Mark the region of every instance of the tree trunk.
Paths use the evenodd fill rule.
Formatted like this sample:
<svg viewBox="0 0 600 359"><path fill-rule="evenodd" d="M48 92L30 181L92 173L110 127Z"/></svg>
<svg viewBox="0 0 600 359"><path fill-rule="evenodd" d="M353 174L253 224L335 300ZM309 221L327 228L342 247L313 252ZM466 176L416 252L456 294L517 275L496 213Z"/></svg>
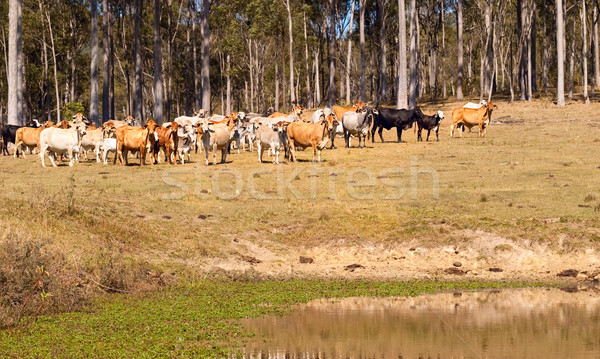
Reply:
<svg viewBox="0 0 600 359"><path fill-rule="evenodd" d="M49 31L51 42L51 48L53 57L54 71L55 92L56 96L57 123L61 121L60 118L60 95L58 82L57 65L56 54L53 34L51 20L50 16L49 11L46 11L46 19L48 23Z"/></svg>
<svg viewBox="0 0 600 359"><path fill-rule="evenodd" d="M228 53L226 59L227 63L226 84L227 89L226 98L226 113L229 114L232 112L231 103L231 67L230 56Z"/></svg>
<svg viewBox="0 0 600 359"><path fill-rule="evenodd" d="M98 80L98 7L97 0L91 0L91 52L90 87L91 85L90 94L90 105L89 120L98 125L99 125L99 111Z"/></svg>
<svg viewBox="0 0 600 359"><path fill-rule="evenodd" d="M365 12L366 0L359 0L359 19L360 37L361 59L361 90L360 101L366 101L366 64L365 41Z"/></svg>
<svg viewBox="0 0 600 359"><path fill-rule="evenodd" d="M141 33L141 27L143 11L143 0L136 0L134 20L134 62L135 74L133 96L133 112L132 116L140 123L144 123L142 108L143 94L143 68L142 70L143 63L142 56Z"/></svg>
<svg viewBox="0 0 600 359"><path fill-rule="evenodd" d="M378 83L378 88L379 92L378 97L380 101L385 102L387 101L387 70L386 43L387 45L385 22L385 0L377 0L377 16L379 32L379 60Z"/></svg>
<svg viewBox="0 0 600 359"><path fill-rule="evenodd" d="M346 79L346 103L349 104L351 103L351 87L350 82L351 54L352 44L353 22L354 18L355 0L352 0L350 11L351 11L348 38L348 47L346 63L346 73L345 71Z"/></svg>
<svg viewBox="0 0 600 359"><path fill-rule="evenodd" d="M462 101L464 97L463 92L463 79L464 75L463 54L463 13L462 9L463 5L463 0L457 0L457 52L458 62L457 77L456 94L456 98L458 101Z"/></svg>
<svg viewBox="0 0 600 359"><path fill-rule="evenodd" d="M192 46L193 70L194 92L194 110L200 110L200 98L199 94L200 88L200 79L198 75L198 66L197 31L196 27L197 21L197 11L196 4L195 0L193 1L193 8L192 29Z"/></svg>
<svg viewBox="0 0 600 359"><path fill-rule="evenodd" d="M583 44L582 45L583 74L583 92L584 102L586 105L590 103L588 92L588 78L587 47L587 34L586 19L587 15L586 10L586 1L582 0L581 3L582 4L581 9L582 35Z"/></svg>
<svg viewBox="0 0 600 359"><path fill-rule="evenodd" d="M446 59L445 36L445 22L444 17L445 11L444 4L444 0L440 0L441 23L442 29L442 44L441 65L442 71L441 75L442 77L441 81L442 91L442 96L444 99L447 97L446 82Z"/></svg>
<svg viewBox="0 0 600 359"><path fill-rule="evenodd" d="M564 62L565 56L564 52L565 32L563 14L563 0L556 0L556 28L557 50L557 106L565 106L564 85Z"/></svg>
<svg viewBox="0 0 600 359"><path fill-rule="evenodd" d="M307 35L307 23L305 13L303 13L304 21L304 29L305 51L305 62L306 82L306 86L307 104L309 108L313 108L313 97L311 91L310 77L309 64L308 38ZM275 61L277 65L277 58Z"/></svg>
<svg viewBox="0 0 600 359"><path fill-rule="evenodd" d="M103 80L102 87L103 85L102 100L102 123L107 122L110 118L110 101L109 97L110 89L110 74L109 76L111 56L109 40L110 12L108 8L108 0L102 0L102 16L103 14L102 22L103 44Z"/></svg>
<svg viewBox="0 0 600 359"><path fill-rule="evenodd" d="M399 36L398 35L399 42L398 55L398 86L397 93L396 108L400 109L404 109L408 107L407 98L407 91L408 87L407 80L407 68L406 45L406 21L405 0L398 0Z"/></svg>
<svg viewBox="0 0 600 359"><path fill-rule="evenodd" d="M19 112L18 93L22 92L22 87L19 86L18 75L19 77L18 60L18 43L22 41L22 32L19 32L19 28L18 24L20 20L19 17L20 13L19 9L22 5L22 0L9 0L9 22L8 55L8 106L7 123L10 125L23 125L23 118L19 116Z"/></svg>
<svg viewBox="0 0 600 359"><path fill-rule="evenodd" d="M319 52L318 48L314 50L314 51L315 83L315 98L314 102L316 106L319 106L321 102L321 96L320 79Z"/></svg>
<svg viewBox="0 0 600 359"><path fill-rule="evenodd" d="M543 81L543 90L544 94L547 94L549 89L549 79L548 75L550 64L549 66L550 58L550 50L548 41L547 22L547 7L543 5L542 9L543 13L542 17L543 19L543 45L542 43L543 49L542 59Z"/></svg>
<svg viewBox="0 0 600 359"><path fill-rule="evenodd" d="M576 36L576 25L575 16L573 16L571 24L572 25L572 29L570 41L569 56L569 73L568 94L568 98L573 100L574 94L574 70L576 50L575 48L576 42L575 40Z"/></svg>
<svg viewBox="0 0 600 359"><path fill-rule="evenodd" d="M279 45L278 47L276 43L275 48L275 101L274 110L279 113L279 106L280 88L279 90L280 84L279 63Z"/></svg>
<svg viewBox="0 0 600 359"><path fill-rule="evenodd" d="M417 28L417 9L416 0L410 0L410 71L409 94L409 100L408 107L412 108L416 107L418 73L417 55L417 39L418 35Z"/></svg>
<svg viewBox="0 0 600 359"><path fill-rule="evenodd" d="M20 123L25 125L26 119L24 116L24 109L25 105L23 100L24 88L24 70L23 72L24 64L23 57L22 34L23 34L22 27L22 15L23 1L19 1L17 11L18 9L17 24L17 32L18 36L16 45L17 59L17 89L18 87L17 96L17 115Z"/></svg>
<svg viewBox="0 0 600 359"><path fill-rule="evenodd" d="M171 122L171 114L172 92L172 0L167 0L167 11L168 9L167 18L168 26L167 53L167 75L166 98L166 108L167 122Z"/></svg>
<svg viewBox="0 0 600 359"><path fill-rule="evenodd" d="M529 42L531 50L531 73L530 75L531 79L530 86L531 88L530 101L532 97L532 93L537 92L537 83L536 76L537 78L536 63L536 57L537 51L536 47L537 43L537 20L536 16L537 8L536 0L533 0L531 6L531 20L530 22L531 26Z"/></svg>
<svg viewBox="0 0 600 359"><path fill-rule="evenodd" d="M290 72L289 77L290 75L290 102L293 106L296 102L294 87L294 73L293 42L293 32L291 12L289 0L286 0L285 6L288 14L288 21L289 43L289 66Z"/></svg>
<svg viewBox="0 0 600 359"><path fill-rule="evenodd" d="M336 43L335 19L336 15L335 8L336 2L333 0L329 0L330 11L329 32L330 39L329 46L329 67L328 100L328 105L333 106L336 101L335 76Z"/></svg>
<svg viewBox="0 0 600 359"><path fill-rule="evenodd" d="M527 101L532 101L533 93L533 80L535 75L534 70L535 63L534 62L535 53L534 51L533 44L535 37L533 30L535 15L535 0L533 0L530 5L531 6L530 11L528 23L530 27L528 32L527 43Z"/></svg>
<svg viewBox="0 0 600 359"><path fill-rule="evenodd" d="M486 0L484 18L485 16L485 29L486 33L485 48L485 53L483 67L484 65L484 85L483 87L485 96L490 94L488 93L491 92L492 72L493 46L493 27L494 25L492 17L492 0Z"/></svg>
<svg viewBox="0 0 600 359"><path fill-rule="evenodd" d="M160 17L161 7L160 0L154 0L154 97L155 101L154 106L154 121L158 124L162 124L164 120L163 117L163 86L162 63L162 51L160 29Z"/></svg>
<svg viewBox="0 0 600 359"><path fill-rule="evenodd" d="M202 86L202 108L210 112L211 106L210 71L210 36L209 20L211 0L203 0L202 5L201 29L202 49L202 64L201 68Z"/></svg>
<svg viewBox="0 0 600 359"><path fill-rule="evenodd" d="M594 0L592 5L593 9L593 40L594 46L593 44L594 52L594 77L595 81L594 82L596 86L600 86L600 50L598 30L598 0Z"/></svg>

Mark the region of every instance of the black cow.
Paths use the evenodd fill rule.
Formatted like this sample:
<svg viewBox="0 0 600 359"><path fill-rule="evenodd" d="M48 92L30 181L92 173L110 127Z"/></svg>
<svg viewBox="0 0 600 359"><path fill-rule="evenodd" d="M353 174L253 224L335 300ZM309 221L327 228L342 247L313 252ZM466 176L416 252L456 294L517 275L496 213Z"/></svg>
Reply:
<svg viewBox="0 0 600 359"><path fill-rule="evenodd" d="M16 138L16 133L19 128L24 127L19 125L4 125L1 130L1 135L3 144L2 149L2 155L9 155L8 150L8 142L15 144ZM35 119L25 127L30 127L35 128L40 127L40 123Z"/></svg>
<svg viewBox="0 0 600 359"><path fill-rule="evenodd" d="M372 141L375 142L375 131L379 129L378 133L383 144L384 141L382 134L384 128L389 131L392 127L396 127L398 138L397 142L400 143L401 141L402 130L406 130L412 127L414 122L423 117L423 113L419 107L416 107L410 110L402 109L379 108L378 105L375 112L374 110L374 123L371 131Z"/></svg>
<svg viewBox="0 0 600 359"><path fill-rule="evenodd" d="M420 119L417 120L418 130L418 134L417 141L423 141L421 133L424 128L428 131L426 141L430 140L429 139L430 133L433 129L436 134L437 141L439 141L439 125L444 116L442 111L438 111L437 113L431 116L427 115L423 115Z"/></svg>

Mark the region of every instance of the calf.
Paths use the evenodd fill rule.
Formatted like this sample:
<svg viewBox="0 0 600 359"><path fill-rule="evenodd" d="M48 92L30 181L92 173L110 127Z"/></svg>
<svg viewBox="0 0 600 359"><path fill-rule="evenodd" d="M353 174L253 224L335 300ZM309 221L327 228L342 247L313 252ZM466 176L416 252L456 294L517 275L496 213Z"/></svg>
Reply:
<svg viewBox="0 0 600 359"><path fill-rule="evenodd" d="M157 127L156 129L157 139L154 143L153 150L152 148L154 164L159 162L159 153L161 148L165 153L165 162L173 163L171 153L175 154L177 151L177 146L179 141L178 136L179 123L173 122L169 128ZM177 162L175 158L175 165Z"/></svg>
<svg viewBox="0 0 600 359"><path fill-rule="evenodd" d="M116 152L116 142L116 138L104 138L101 144L103 162L106 166L107 162L107 158L108 152Z"/></svg>
<svg viewBox="0 0 600 359"><path fill-rule="evenodd" d="M190 155L190 151L195 148L197 139L197 133L196 128L191 123L187 122L183 124L178 123L177 138L177 142L174 148L175 152L175 156L180 159L182 165L185 163L185 155L189 163L191 160Z"/></svg>
<svg viewBox="0 0 600 359"><path fill-rule="evenodd" d="M120 127L116 130L116 154L113 163L116 165L117 157L122 165L127 165L127 155L129 151L133 153L140 151L140 166L144 166L145 162L146 153L149 142L149 137L155 134L156 123L152 120L149 120L144 127L136 127L127 125Z"/></svg>
<svg viewBox="0 0 600 359"><path fill-rule="evenodd" d="M263 154L265 147L269 147L273 156L273 163L279 164L278 158L281 147L285 146L285 142L287 135L285 128L288 125L284 123L280 123L272 128L261 124L256 131L256 141L258 153L258 159L259 163L262 163Z"/></svg>
<svg viewBox="0 0 600 359"><path fill-rule="evenodd" d="M329 139L328 132L332 130L337 123L334 119L332 114L316 124L311 124L303 122L294 122L288 125L287 130L288 145L290 150L290 159L295 162L296 161L295 148L297 146L304 149L308 147L313 147L313 161L315 161L315 157L318 157L317 161L320 162L321 151L325 148Z"/></svg>
<svg viewBox="0 0 600 359"><path fill-rule="evenodd" d="M298 117L298 119L303 112L305 110L300 106L294 105L292 109L292 111L290 115L294 115ZM281 117L285 117L289 115L278 112L274 112L267 116L269 118Z"/></svg>
<svg viewBox="0 0 600 359"><path fill-rule="evenodd" d="M86 129L86 133L82 140L81 144L82 152L87 160L87 151L94 150L94 154L96 155L96 160L99 164L100 160L100 146L104 138L104 132L102 128L90 129L89 126Z"/></svg>
<svg viewBox="0 0 600 359"><path fill-rule="evenodd" d="M371 131L372 141L374 144L375 140L375 133L377 129L382 143L385 142L382 135L383 129L389 130L394 127L397 129L398 143L402 142L401 139L402 131L412 128L414 122L423 117L423 114L418 106L410 110L403 109L376 108L377 113L374 112L374 123Z"/></svg>
<svg viewBox="0 0 600 359"><path fill-rule="evenodd" d="M426 141L428 142L431 131L435 131L436 135L437 141L439 141L439 125L441 121L444 117L443 111L437 111L437 113L432 116L424 115L419 119L417 120L418 130L418 134L417 141L423 141L422 136L422 130L425 129L428 131Z"/></svg>
<svg viewBox="0 0 600 359"><path fill-rule="evenodd" d="M366 110L358 112L350 111L343 114L342 119L343 130L347 148L350 148L350 137L353 135L358 137L358 148L365 147L366 138L369 132L372 122L373 124L374 111L371 107L367 107ZM361 138L362 140L362 147L361 144Z"/></svg>
<svg viewBox="0 0 600 359"><path fill-rule="evenodd" d="M69 166L73 166L75 158L74 154L79 150L83 136L85 135L85 124L82 122L75 122L73 129L63 129L52 127L47 128L42 131L40 135L40 157L43 168L45 166L45 157L47 150L49 153L49 157L53 166L56 167L55 158L56 154L61 154L68 153L69 159Z"/></svg>

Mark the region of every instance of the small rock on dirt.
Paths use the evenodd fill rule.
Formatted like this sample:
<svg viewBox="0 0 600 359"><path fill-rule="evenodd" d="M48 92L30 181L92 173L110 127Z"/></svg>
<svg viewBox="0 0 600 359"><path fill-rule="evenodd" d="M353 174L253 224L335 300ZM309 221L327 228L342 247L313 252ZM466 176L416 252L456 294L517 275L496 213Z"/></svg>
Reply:
<svg viewBox="0 0 600 359"><path fill-rule="evenodd" d="M579 271L575 269L566 269L568 270L564 270L558 273L557 276L562 277L576 277L579 273Z"/></svg>
<svg viewBox="0 0 600 359"><path fill-rule="evenodd" d="M488 271L493 272L503 272L503 269L496 267L492 267L488 269L490 270Z"/></svg>
<svg viewBox="0 0 600 359"><path fill-rule="evenodd" d="M461 267L462 265L462 263L458 261L457 261L453 263L453 266L456 267Z"/></svg>
<svg viewBox="0 0 600 359"><path fill-rule="evenodd" d="M163 219L165 219L169 220L173 217L166 215L162 216Z"/></svg>
<svg viewBox="0 0 600 359"><path fill-rule="evenodd" d="M314 263L314 259L309 257L300 256L299 261L304 264L310 264Z"/></svg>
<svg viewBox="0 0 600 359"><path fill-rule="evenodd" d="M344 270L347 270L352 272L356 270L357 269L364 269L365 267L363 265L359 264L352 264L344 267Z"/></svg>
<svg viewBox="0 0 600 359"><path fill-rule="evenodd" d="M245 261L250 263L251 264L257 264L262 262L262 261L254 257L245 255L241 255L241 259Z"/></svg>
<svg viewBox="0 0 600 359"><path fill-rule="evenodd" d="M447 274L454 275L461 275L461 276L466 274L467 272L460 269L453 267L451 267L446 269L443 271Z"/></svg>
<svg viewBox="0 0 600 359"><path fill-rule="evenodd" d="M199 214L201 215L198 215L198 219L205 220L207 219L207 216L203 214Z"/></svg>

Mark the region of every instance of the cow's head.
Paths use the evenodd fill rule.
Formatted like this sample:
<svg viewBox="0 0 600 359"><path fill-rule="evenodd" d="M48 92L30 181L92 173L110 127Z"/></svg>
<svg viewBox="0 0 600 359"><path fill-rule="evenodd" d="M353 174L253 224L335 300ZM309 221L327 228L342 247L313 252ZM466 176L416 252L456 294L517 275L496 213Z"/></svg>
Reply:
<svg viewBox="0 0 600 359"><path fill-rule="evenodd" d="M359 112L364 110L366 105L363 101L359 101L356 106L357 108L356 112Z"/></svg>
<svg viewBox="0 0 600 359"><path fill-rule="evenodd" d="M79 112L72 116L73 121L75 122L75 121L79 122L83 122L87 125L89 125L91 122L81 113Z"/></svg>
<svg viewBox="0 0 600 359"><path fill-rule="evenodd" d="M170 126L169 127L170 131L174 133L177 133L180 126L177 122L172 122Z"/></svg>
<svg viewBox="0 0 600 359"><path fill-rule="evenodd" d="M246 116L245 112L239 112L238 115L238 120L242 121L246 121Z"/></svg>
<svg viewBox="0 0 600 359"><path fill-rule="evenodd" d="M33 121L32 119L29 125L31 127L37 128L41 127L41 125L37 119L33 119Z"/></svg>
<svg viewBox="0 0 600 359"><path fill-rule="evenodd" d="M103 139L106 138L108 138L115 137L116 133L116 129L113 123L111 122L107 122L109 123L105 123L102 127L102 131Z"/></svg>
<svg viewBox="0 0 600 359"><path fill-rule="evenodd" d="M59 128L64 129L68 129L72 126L71 125L68 121L64 120L63 120L56 126Z"/></svg>
<svg viewBox="0 0 600 359"><path fill-rule="evenodd" d="M492 111L493 110L498 109L498 106L494 104L491 102L489 102L488 104L487 102L488 110Z"/></svg>
<svg viewBox="0 0 600 359"><path fill-rule="evenodd" d="M326 116L325 120L323 120L326 125L328 130L330 131L333 130L334 126L337 126L339 123L335 118L334 116L330 114L331 115Z"/></svg>
<svg viewBox="0 0 600 359"><path fill-rule="evenodd" d="M204 109L200 109L194 112L194 116L200 118L205 118L208 112L208 111Z"/></svg>
<svg viewBox="0 0 600 359"><path fill-rule="evenodd" d="M148 129L149 134L150 133L154 133L156 129L158 126L155 121L151 120L149 120L143 127Z"/></svg>
<svg viewBox="0 0 600 359"><path fill-rule="evenodd" d="M134 118L130 115L128 115L125 119L124 121L126 125L133 126L134 126L135 122Z"/></svg>
<svg viewBox="0 0 600 359"><path fill-rule="evenodd" d="M300 106L299 105L294 105L293 110L293 111L296 116L300 116L303 112L304 109Z"/></svg>
<svg viewBox="0 0 600 359"><path fill-rule="evenodd" d="M86 124L82 121L74 121L72 127L74 129L82 136L85 135L86 131Z"/></svg>
<svg viewBox="0 0 600 359"><path fill-rule="evenodd" d="M46 121L41 127L45 129L46 128L52 127L54 125L52 121Z"/></svg>

